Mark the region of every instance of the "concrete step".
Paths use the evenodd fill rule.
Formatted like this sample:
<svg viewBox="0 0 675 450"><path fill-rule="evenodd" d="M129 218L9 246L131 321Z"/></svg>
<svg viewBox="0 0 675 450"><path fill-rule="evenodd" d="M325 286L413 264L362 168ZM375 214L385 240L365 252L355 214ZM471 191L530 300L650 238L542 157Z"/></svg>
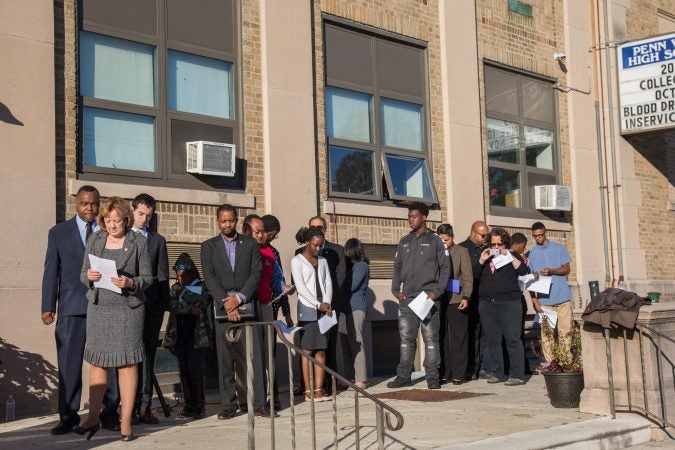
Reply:
<svg viewBox="0 0 675 450"><path fill-rule="evenodd" d="M548 449L552 448L568 450L591 450L620 449L647 443L651 440L651 422L637 415L623 414L614 419L605 417L543 429L538 429L462 444L438 448L437 450L464 450L487 449L530 450Z"/></svg>

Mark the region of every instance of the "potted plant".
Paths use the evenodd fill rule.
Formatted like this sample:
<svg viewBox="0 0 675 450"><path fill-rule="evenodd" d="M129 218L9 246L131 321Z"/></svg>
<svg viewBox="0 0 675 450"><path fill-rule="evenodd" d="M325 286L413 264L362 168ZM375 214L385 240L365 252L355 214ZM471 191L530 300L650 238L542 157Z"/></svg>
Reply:
<svg viewBox="0 0 675 450"><path fill-rule="evenodd" d="M578 325L574 323L568 339L564 340L559 339L553 340L554 331L546 317L542 322L542 333L549 341L554 343L551 349L552 357L547 369L543 373L549 398L552 405L557 408L575 408L579 406L581 392L584 386L581 345L581 333Z"/></svg>

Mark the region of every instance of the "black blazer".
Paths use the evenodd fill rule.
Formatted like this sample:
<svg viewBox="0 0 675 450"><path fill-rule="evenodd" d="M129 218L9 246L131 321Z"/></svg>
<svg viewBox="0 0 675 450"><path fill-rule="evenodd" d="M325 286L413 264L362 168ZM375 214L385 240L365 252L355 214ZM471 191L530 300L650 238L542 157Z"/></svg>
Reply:
<svg viewBox="0 0 675 450"><path fill-rule="evenodd" d="M86 315L87 311L86 287L80 281L80 274L85 248L80 236L75 216L69 220L56 225L49 230L42 285L42 312L57 312L61 316Z"/></svg>
<svg viewBox="0 0 675 450"><path fill-rule="evenodd" d="M201 250L201 257L203 276L209 292L215 302L220 302L227 297L228 290L240 292L247 297L245 304L252 302L261 278L262 266L259 249L257 242L250 237L239 234L236 241L235 260L235 266L233 271L225 249L222 235L220 234L202 243Z"/></svg>
<svg viewBox="0 0 675 450"><path fill-rule="evenodd" d="M146 238L149 256L152 269L153 280L151 285L144 291L146 309L150 311L152 314L159 315L166 311L168 306L170 292L169 279L169 268L166 241L162 235L154 232L148 232Z"/></svg>

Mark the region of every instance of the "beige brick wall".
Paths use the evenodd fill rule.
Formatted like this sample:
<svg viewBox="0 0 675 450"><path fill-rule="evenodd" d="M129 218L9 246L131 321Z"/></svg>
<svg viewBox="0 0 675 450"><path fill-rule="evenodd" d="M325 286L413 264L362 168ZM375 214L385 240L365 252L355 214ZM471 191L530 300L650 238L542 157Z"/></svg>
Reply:
<svg viewBox="0 0 675 450"><path fill-rule="evenodd" d="M443 210L446 206L445 191L445 176L442 99L439 6L437 0L422 1L418 0L390 0L385 2L360 0L353 1L331 0L314 0L314 44L316 71L316 97L319 185L321 205L328 195L327 160L324 101L324 73L321 13L326 13L384 30L427 42L429 106L430 107L431 163L432 178ZM343 244L349 237L356 237L367 243L396 244L409 228L406 220L387 219L351 216L338 216L334 218L337 225L337 236L331 231L328 238ZM325 216L327 211L321 211Z"/></svg>

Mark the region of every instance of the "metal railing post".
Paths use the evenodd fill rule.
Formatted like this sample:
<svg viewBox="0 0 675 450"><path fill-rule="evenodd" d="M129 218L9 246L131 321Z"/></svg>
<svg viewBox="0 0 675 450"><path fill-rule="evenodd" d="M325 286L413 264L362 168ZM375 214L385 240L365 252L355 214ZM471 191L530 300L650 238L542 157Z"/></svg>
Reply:
<svg viewBox="0 0 675 450"><path fill-rule="evenodd" d="M312 359L308 359L309 366L310 398L311 425L312 445L312 449L316 450L316 433L315 412L314 391L315 393L314 376L314 362ZM305 355L302 356L305 357Z"/></svg>
<svg viewBox="0 0 675 450"><path fill-rule="evenodd" d="M254 414L254 388L253 390L254 373L252 361L253 361L253 330L251 326L247 326L245 329L245 335L246 343L245 347L246 355L246 367L247 389L248 424L248 446L249 450L255 450L255 436L254 425L255 421Z"/></svg>
<svg viewBox="0 0 675 450"><path fill-rule="evenodd" d="M355 444L356 450L360 450L360 433L359 400L359 392L356 390L354 390L355 398L355 434L356 442Z"/></svg>
<svg viewBox="0 0 675 450"><path fill-rule="evenodd" d="M624 358L626 376L627 394L628 408L631 412L632 401L631 396L631 391L630 372L628 355L627 338L627 332L626 328L623 328L623 336Z"/></svg>
<svg viewBox="0 0 675 450"><path fill-rule="evenodd" d="M268 347L268 389L270 401L270 417L271 439L271 450L275 450L275 395L274 391L275 371L274 357L276 336L276 329L270 324L265 326L267 341L266 343Z"/></svg>
<svg viewBox="0 0 675 450"><path fill-rule="evenodd" d="M604 333L605 341L607 362L609 395L610 410L612 418L615 419L616 417L615 401L614 384L611 352L610 331L609 329L604 329Z"/></svg>
<svg viewBox="0 0 675 450"><path fill-rule="evenodd" d="M642 384L644 407L645 411L648 417L649 416L648 395L647 397L645 365L644 350L642 341L643 331L639 328L639 333L640 359L642 379Z"/></svg>
<svg viewBox="0 0 675 450"><path fill-rule="evenodd" d="M293 360L292 348L288 348L287 358L288 362L289 382L289 393L290 407L291 419L290 417L291 425L291 448L295 450L296 448L295 419L294 392Z"/></svg>
<svg viewBox="0 0 675 450"><path fill-rule="evenodd" d="M661 416L662 422L661 426L664 427L667 422L666 407L666 403L665 399L664 388L663 373L661 365L661 359L663 355L661 344L661 340L660 335L657 334L655 338L656 350L657 373L658 373L659 390L661 405Z"/></svg>
<svg viewBox="0 0 675 450"><path fill-rule="evenodd" d="M384 450L384 419L383 415L382 407L376 404L376 421L377 441L379 450Z"/></svg>
<svg viewBox="0 0 675 450"><path fill-rule="evenodd" d="M332 383L331 388L332 386L333 420L334 446L337 450L338 446L338 435L337 412L337 402L336 398L337 386L336 379L334 375L331 376Z"/></svg>

